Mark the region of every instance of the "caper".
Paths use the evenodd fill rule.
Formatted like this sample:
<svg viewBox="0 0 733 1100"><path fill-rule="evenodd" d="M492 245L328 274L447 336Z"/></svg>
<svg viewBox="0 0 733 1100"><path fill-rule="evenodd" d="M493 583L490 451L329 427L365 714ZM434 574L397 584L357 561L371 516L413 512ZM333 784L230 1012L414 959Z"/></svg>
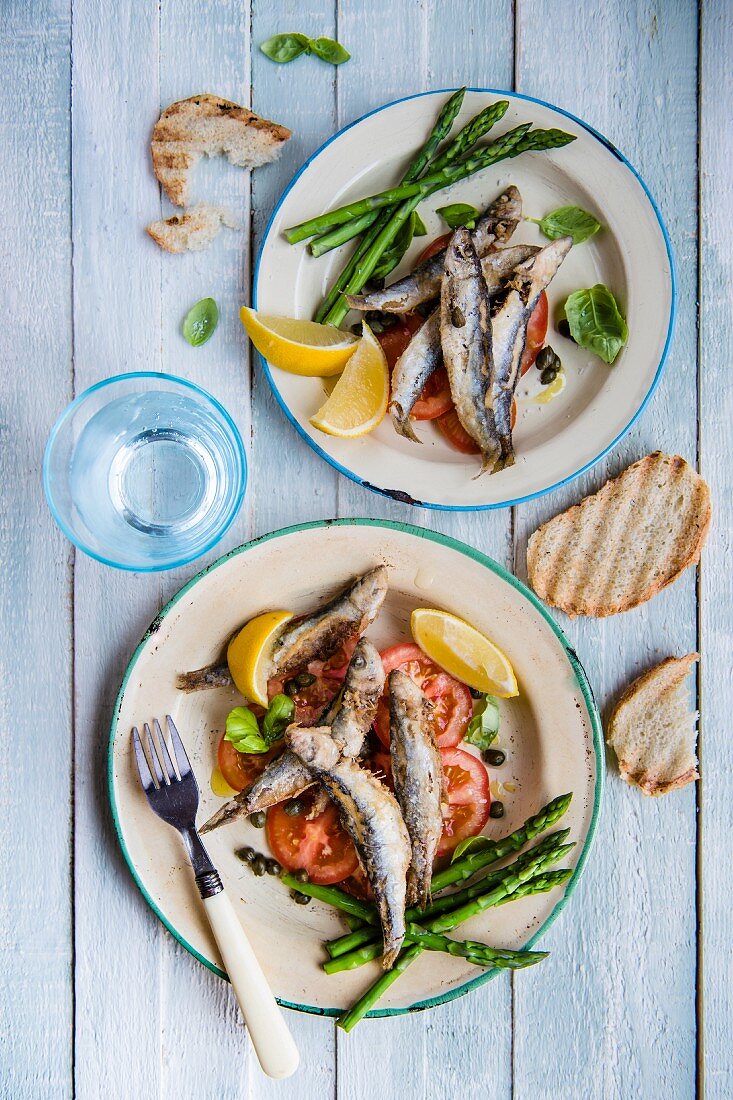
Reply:
<svg viewBox="0 0 733 1100"><path fill-rule="evenodd" d="M569 323L566 318L563 318L557 322L557 330L562 336L574 342L575 342L570 329Z"/></svg>
<svg viewBox="0 0 733 1100"><path fill-rule="evenodd" d="M239 858L245 862L250 863L254 860L256 853L252 847L246 846L236 851L236 854Z"/></svg>
<svg viewBox="0 0 733 1100"><path fill-rule="evenodd" d="M295 679L290 678L286 681L284 685L284 690L285 694L291 698L297 694L298 690L298 686Z"/></svg>
<svg viewBox="0 0 733 1100"><path fill-rule="evenodd" d="M540 380L543 385L549 385L555 381L558 373L556 369L548 367L541 371Z"/></svg>
<svg viewBox="0 0 733 1100"><path fill-rule="evenodd" d="M251 814L249 820L253 827L260 829L264 827L266 823L266 813L263 811L256 811Z"/></svg>
<svg viewBox="0 0 733 1100"><path fill-rule="evenodd" d="M304 869L300 869L295 872L293 877L298 881L304 883L309 882L309 877L307 871Z"/></svg>
<svg viewBox="0 0 733 1100"><path fill-rule="evenodd" d="M541 372L546 369L549 368L559 371L562 366L560 358L551 346L547 345L540 350L535 362L536 368Z"/></svg>
<svg viewBox="0 0 733 1100"><path fill-rule="evenodd" d="M257 855L252 864L253 873L258 877L264 876L267 870L267 861L263 855Z"/></svg>
<svg viewBox="0 0 733 1100"><path fill-rule="evenodd" d="M296 904L303 905L308 905L310 900L309 896L298 891L293 891L291 895Z"/></svg>
<svg viewBox="0 0 733 1100"><path fill-rule="evenodd" d="M501 749L489 749L484 751L483 756L485 762L492 766L497 767L501 766L506 761L506 755Z"/></svg>
<svg viewBox="0 0 733 1100"><path fill-rule="evenodd" d="M365 320L374 331L384 331L395 326L397 319L393 314L378 310L370 310L365 313Z"/></svg>
<svg viewBox="0 0 733 1100"><path fill-rule="evenodd" d="M268 875L277 876L281 873L282 868L278 861L273 859L268 859L266 862L266 870Z"/></svg>
<svg viewBox="0 0 733 1100"><path fill-rule="evenodd" d="M476 700L483 698L484 693L477 689L469 688L470 693L472 698Z"/></svg>
<svg viewBox="0 0 733 1100"><path fill-rule="evenodd" d="M492 801L489 812L491 818L502 818L505 812L505 808L503 803L499 801Z"/></svg>
<svg viewBox="0 0 733 1100"><path fill-rule="evenodd" d="M312 685L316 681L316 677L314 675L307 672L301 672L294 679L298 688L306 688Z"/></svg>
<svg viewBox="0 0 733 1100"><path fill-rule="evenodd" d="M304 807L303 802L296 798L289 801L283 807L285 813L289 816L296 816L303 812Z"/></svg>

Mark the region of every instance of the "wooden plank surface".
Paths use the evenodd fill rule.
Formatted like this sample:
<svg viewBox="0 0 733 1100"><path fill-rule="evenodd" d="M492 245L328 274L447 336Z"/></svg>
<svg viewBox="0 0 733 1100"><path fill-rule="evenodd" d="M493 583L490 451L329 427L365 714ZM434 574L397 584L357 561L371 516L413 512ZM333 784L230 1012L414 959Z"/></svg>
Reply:
<svg viewBox="0 0 733 1100"><path fill-rule="evenodd" d="M70 689L73 670L71 616L73 550L52 523L40 484L44 442L57 415L72 395L72 353L70 253L69 120L70 27L68 7L62 0L18 1L4 6L0 42L0 149L0 186L0 264L4 294L4 322L0 327L2 374L0 465L0 620L3 626L0 650L0 774L3 793L0 838L3 847L0 913L3 979L0 983L0 1093L31 1098L72 1095L73 993L72 989L71 790L73 708ZM41 117L44 124L29 136L27 119ZM33 82L27 78L41 57L44 61Z"/></svg>
<svg viewBox="0 0 733 1100"><path fill-rule="evenodd" d="M3 648L0 694L5 848L3 944L8 979L1 990L0 1094L15 1097L277 1097L304 1100L481 1095L522 1099L693 1096L727 1097L732 1094L730 905L731 752L724 719L731 710L731 477L730 316L731 130L728 119L733 13L723 0L702 5L699 106L697 12L686 0L610 0L601 9L539 0L319 0L265 4L123 0L112 6L69 0L12 0L0 25L3 222L0 255L13 324L3 326L0 607L5 637L23 642ZM305 519L354 514L407 519L464 539L524 574L526 537L540 522L647 450L662 447L699 460L716 496L716 522L700 575L699 624L693 571L647 606L611 621L563 622L604 706L636 671L668 654L703 648L702 784L658 801L643 800L619 781L612 761L597 848L570 908L545 939L552 956L535 971L495 981L467 998L417 1016L369 1022L347 1038L327 1020L288 1013L305 1063L295 1080L277 1085L262 1078L247 1046L230 989L181 950L143 904L118 851L106 801L105 752L112 701L131 649L159 606L201 564L157 577L116 573L76 554L53 527L40 490L40 459L50 424L69 398L99 378L143 366L182 374L212 390L232 412L249 445L251 479L245 508L216 554L251 535ZM679 283L679 321L665 381L640 423L608 459L573 486L517 510L476 516L409 510L342 479L310 451L281 414L242 338L236 308L248 298L253 261L271 208L294 170L335 129L387 100L424 89L468 83L512 87L567 107L608 135L641 171L662 208L674 245ZM221 92L294 129L281 161L249 175L218 161L199 166L196 189L234 209L244 231L223 233L207 253L164 257L144 235L144 224L170 210L149 168L146 142L161 105L203 89ZM282 29L339 37L354 55L339 71L308 57L276 67L258 51L259 42ZM219 332L203 349L190 349L179 336L181 318L193 301L210 294L223 306ZM41 797L46 813L28 817L28 792L39 784L35 761L48 753L54 752ZM30 135L27 119L41 107L44 125Z"/></svg>
<svg viewBox="0 0 733 1100"><path fill-rule="evenodd" d="M700 752L703 781L699 786L700 834L698 841L698 912L701 916L698 985L699 1061L708 1100L723 1100L733 1095L733 1060L729 1049L733 1019L733 952L731 948L731 886L724 869L729 866L733 816L733 757L729 727L733 704L733 624L731 615L733 560L733 465L727 455L733 433L733 392L728 384L728 370L733 358L733 340L730 322L730 289L733 284L733 188L730 169L730 124L725 107L733 95L730 59L733 43L733 10L724 0L705 3L702 12L700 74L700 285L699 373L700 383L700 467L712 490L714 502L713 527L700 572L701 690Z"/></svg>
<svg viewBox="0 0 733 1100"><path fill-rule="evenodd" d="M695 1088L695 794L692 788L660 800L644 799L620 781L609 753L608 784L594 853L571 907L546 938L544 946L552 952L543 973L519 975L515 982L514 1094L524 1100L562 1095L580 1099L640 1096L692 1096ZM537 524L599 486L604 478L657 447L696 460L695 210L696 206L696 17L691 4L606 4L602 10L560 4L550 20L540 0L523 0L519 7L517 78L518 90L547 99L580 115L617 144L641 172L658 201L672 238L679 281L677 332L662 385L639 423L606 461L576 483L517 511L517 566L523 576L526 539ZM578 650L603 709L630 679L668 654L682 654L696 648L695 577L691 570L677 584L638 610L608 619L570 622L560 614L556 616ZM569 50L575 60L573 65L557 63Z"/></svg>

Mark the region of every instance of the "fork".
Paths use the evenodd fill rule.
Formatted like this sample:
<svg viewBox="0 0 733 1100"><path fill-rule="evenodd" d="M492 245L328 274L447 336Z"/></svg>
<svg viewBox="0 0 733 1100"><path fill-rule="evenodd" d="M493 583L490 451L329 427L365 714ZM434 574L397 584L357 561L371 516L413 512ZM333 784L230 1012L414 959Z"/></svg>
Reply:
<svg viewBox="0 0 733 1100"><path fill-rule="evenodd" d="M282 1014L216 870L196 830L195 821L199 800L199 788L181 739L171 716L167 714L166 721L173 752L173 759L158 719L153 720L153 732L147 722L143 726L148 752L147 756L137 727L132 728L132 738L140 779L150 807L160 818L179 831L187 851L205 910L262 1069L271 1078L284 1078L293 1074L299 1063L299 1054Z"/></svg>

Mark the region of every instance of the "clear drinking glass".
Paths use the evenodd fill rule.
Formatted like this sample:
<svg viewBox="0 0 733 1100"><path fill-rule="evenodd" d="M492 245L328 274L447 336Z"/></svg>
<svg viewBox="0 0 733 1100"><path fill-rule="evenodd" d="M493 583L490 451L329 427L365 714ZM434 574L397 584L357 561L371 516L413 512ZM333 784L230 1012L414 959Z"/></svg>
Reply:
<svg viewBox="0 0 733 1100"><path fill-rule="evenodd" d="M183 565L206 552L222 537L236 516L245 492L247 476L246 458L241 436L227 411L209 393L182 379L161 373L140 372L116 376L98 383L79 395L56 422L46 448L43 467L44 488L52 514L67 537L88 555L108 565L127 570L152 571Z"/></svg>

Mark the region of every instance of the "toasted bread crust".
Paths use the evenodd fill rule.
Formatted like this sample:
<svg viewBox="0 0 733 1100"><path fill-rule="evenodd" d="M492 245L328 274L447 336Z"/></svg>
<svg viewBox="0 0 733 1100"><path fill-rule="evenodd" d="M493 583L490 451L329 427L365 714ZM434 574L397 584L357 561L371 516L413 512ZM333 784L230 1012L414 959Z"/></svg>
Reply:
<svg viewBox="0 0 733 1100"><path fill-rule="evenodd" d="M153 130L151 148L154 171L171 202L184 207L188 201L188 174L203 153L217 126L223 123L229 132L223 143L236 142L238 126L255 132L259 154L246 164L235 158L234 162L244 167L265 163L277 156L282 144L290 138L292 132L285 127L262 118L247 108L212 94L203 94L172 103L161 115Z"/></svg>
<svg viewBox="0 0 733 1100"><path fill-rule="evenodd" d="M693 652L681 657L669 657L645 672L629 685L618 700L609 719L607 743L613 748L617 755L620 773L627 783L639 787L643 793L653 797L660 796L687 785L700 777L696 766L690 766L683 772L675 776L664 775L660 765L641 767L625 758L617 736L617 729L624 709L638 698L642 698L645 692L658 686L660 694L664 691L673 691L681 685L699 658L699 653Z"/></svg>
<svg viewBox="0 0 733 1100"><path fill-rule="evenodd" d="M527 558L529 582L541 598L572 616L585 615L601 617L629 610L645 602L674 581L689 566L698 562L713 517L708 485L681 456L654 452L632 465L596 492L540 527L529 539ZM658 516L658 530L649 529L649 516Z"/></svg>
<svg viewBox="0 0 733 1100"><path fill-rule="evenodd" d="M153 223L146 227L146 232L162 249L171 253L182 253L188 251L197 251L207 248L218 234L223 224L233 229L238 227L236 221L225 209L208 204L200 203L184 212Z"/></svg>

